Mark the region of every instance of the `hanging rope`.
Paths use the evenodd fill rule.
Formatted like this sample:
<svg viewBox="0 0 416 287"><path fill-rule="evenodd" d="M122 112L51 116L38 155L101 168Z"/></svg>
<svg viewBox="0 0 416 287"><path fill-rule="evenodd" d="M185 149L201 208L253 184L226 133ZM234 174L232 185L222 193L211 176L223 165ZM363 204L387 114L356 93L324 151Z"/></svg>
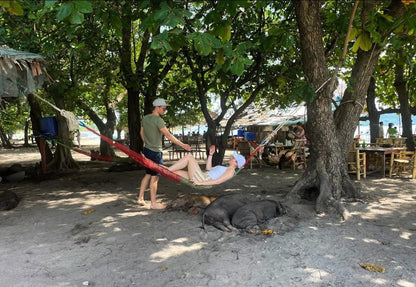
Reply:
<svg viewBox="0 0 416 287"><path fill-rule="evenodd" d="M261 143L250 155L246 160L245 164L238 170L237 169L236 174L249 162L254 155L258 153L258 151L268 143L277 133L282 127L286 125L292 115L296 114L305 104L305 102L302 102L295 110L286 117L286 119L277 126ZM315 94L319 92L331 79L333 77L329 77L327 80L322 83L320 87L319 87L315 90Z"/></svg>
<svg viewBox="0 0 416 287"><path fill-rule="evenodd" d="M92 158L94 158L101 161L114 162L118 161L116 159L116 158L109 156L105 156L95 153L88 152L80 149L79 148L71 147L62 143L58 141L56 141L57 143L58 144L68 149L73 150L81 154L83 154Z"/></svg>
<svg viewBox="0 0 416 287"><path fill-rule="evenodd" d="M72 113L68 111L61 109L58 108L58 107L47 101L35 93L33 93L33 95L42 101L46 103L59 112L61 116L65 118L70 132L74 131L78 129L79 121L76 116Z"/></svg>
<svg viewBox="0 0 416 287"><path fill-rule="evenodd" d="M246 160L246 161L242 167L236 171L236 174L240 172L240 171L251 159L254 155L258 153L258 151L268 143L277 133L282 127L286 125L287 121L288 122L292 115L296 114L304 105L306 103L303 103L298 106L297 106L295 110L287 116L285 120L278 125L256 148L250 155ZM321 87L316 90L318 91L325 84L329 81L327 80Z"/></svg>

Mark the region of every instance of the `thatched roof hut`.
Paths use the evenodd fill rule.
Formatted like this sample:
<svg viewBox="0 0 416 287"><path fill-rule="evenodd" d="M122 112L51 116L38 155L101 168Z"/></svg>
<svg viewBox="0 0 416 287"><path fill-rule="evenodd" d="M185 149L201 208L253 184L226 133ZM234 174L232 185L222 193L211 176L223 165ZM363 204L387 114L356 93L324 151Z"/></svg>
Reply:
<svg viewBox="0 0 416 287"><path fill-rule="evenodd" d="M46 74L46 70L44 65L45 61L43 57L33 53L14 50L4 45L0 45L0 97L17 97L26 95L30 93L35 93L39 87L43 84Z"/></svg>

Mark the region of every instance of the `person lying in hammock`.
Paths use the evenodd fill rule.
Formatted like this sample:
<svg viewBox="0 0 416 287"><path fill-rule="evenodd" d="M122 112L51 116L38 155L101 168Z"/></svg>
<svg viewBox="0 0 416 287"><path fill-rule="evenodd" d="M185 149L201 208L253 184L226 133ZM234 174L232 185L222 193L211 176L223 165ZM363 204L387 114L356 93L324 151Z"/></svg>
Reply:
<svg viewBox="0 0 416 287"><path fill-rule="evenodd" d="M245 158L241 155L234 151L233 155L230 159L228 167L224 166L218 166L212 167L212 157L215 151L215 147L216 146L212 145L209 150L209 155L207 159L206 166L206 172L202 171L198 163L191 153L187 154L187 155L180 159L174 164L167 168L171 171L185 178L189 179L194 182L195 185L216 185L226 181L234 176L236 168L241 168L245 163ZM187 167L187 171L183 170Z"/></svg>

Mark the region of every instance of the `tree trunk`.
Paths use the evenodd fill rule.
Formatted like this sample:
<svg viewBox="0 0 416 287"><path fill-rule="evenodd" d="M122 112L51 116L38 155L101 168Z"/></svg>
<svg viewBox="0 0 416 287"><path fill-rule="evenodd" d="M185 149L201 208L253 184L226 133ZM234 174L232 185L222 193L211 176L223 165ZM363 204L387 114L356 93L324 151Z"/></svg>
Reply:
<svg viewBox="0 0 416 287"><path fill-rule="evenodd" d="M330 75L327 65L322 40L322 34L320 12L321 1L295 1L295 7L300 36L303 68L306 77L318 92L312 102L307 104L307 114L308 120L307 124L308 138L311 144L310 149L310 159L305 172L287 196L289 202L296 198L300 192L312 187L318 187L319 195L316 201L315 210L319 213L334 210L340 214L344 219L348 219L348 212L341 203L341 197L347 195L357 195L357 191L348 175L345 155L340 141L332 107L332 97L334 89L333 81L329 81ZM352 132L347 135L352 137L354 131L352 128L357 126L359 114L351 125Z"/></svg>
<svg viewBox="0 0 416 287"><path fill-rule="evenodd" d="M48 169L53 170L80 169L76 161L72 158L71 150L59 144L56 147L56 149L53 160L47 165ZM57 140L67 146L72 146L73 144L72 140L70 140L70 134L67 122L65 118L58 113L57 114L57 119L58 133ZM48 88L48 92L54 100L56 106L60 109L65 109L64 98L62 91L66 90L58 86Z"/></svg>
<svg viewBox="0 0 416 287"><path fill-rule="evenodd" d="M331 83L325 84L329 77L329 73L324 52L320 10L321 1L295 1L296 18L299 29L303 68L307 80L314 85L315 89L319 90L312 102L307 104L308 112L308 121L307 125L308 137L311 143L310 151L311 155L308 166L303 175L288 195L288 200L292 200L298 192L310 187L317 186L320 191L315 207L317 212L325 212L334 209L346 220L349 214L341 202L341 197L354 198L362 197L360 191L354 184L347 172L347 156L353 141L353 134L358 124L360 115L363 109L370 79L374 72L381 49L375 43L369 51L358 50L356 60L353 66L348 84L351 88L347 90L337 110L333 114L331 103L334 88ZM377 1L362 2L361 17L364 26L369 24L373 9L377 5ZM386 11L391 15L397 15L403 7L398 1L393 1Z"/></svg>
<svg viewBox="0 0 416 287"><path fill-rule="evenodd" d="M3 129L2 125L0 123L0 138L2 142L2 146L5 148L10 148L8 149L12 148L12 145L9 140L6 134Z"/></svg>
<svg viewBox="0 0 416 287"><path fill-rule="evenodd" d="M40 105L36 99L33 95L29 94L28 97L28 102L30 106L30 116L32 124L32 128L33 134L35 138L36 144L39 150L39 152L41 152L40 143L40 135L41 137L40 128L40 122L42 117ZM46 145L45 148L45 152L46 164L50 163L53 159L53 155L48 145Z"/></svg>
<svg viewBox="0 0 416 287"><path fill-rule="evenodd" d="M370 124L370 141L371 143L375 143L377 138L379 138L379 132L380 114L375 104L376 95L375 94L375 81L374 77L371 77L370 82L367 93L367 98L366 100L368 113Z"/></svg>
<svg viewBox="0 0 416 287"><path fill-rule="evenodd" d="M28 119L25 123L24 134L24 145L25 147L29 147L30 146L29 141L29 122Z"/></svg>
<svg viewBox="0 0 416 287"><path fill-rule="evenodd" d="M406 145L407 149L412 151L415 150L415 144L413 140L412 124L408 94L406 87L406 81L404 77L404 66L405 65L401 64L400 56L398 61L396 61L395 70L395 80L394 85L399 97L401 117L402 117L402 125L403 129L402 136L407 138Z"/></svg>

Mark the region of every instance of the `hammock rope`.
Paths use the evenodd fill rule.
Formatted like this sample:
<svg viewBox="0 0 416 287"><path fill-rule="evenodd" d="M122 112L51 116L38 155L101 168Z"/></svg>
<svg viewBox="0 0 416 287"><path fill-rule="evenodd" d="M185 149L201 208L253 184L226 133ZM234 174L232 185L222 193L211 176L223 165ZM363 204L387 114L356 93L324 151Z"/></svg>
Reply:
<svg viewBox="0 0 416 287"><path fill-rule="evenodd" d="M245 163L240 169L244 167L258 151L268 143L277 133L289 120L289 116L293 115L299 111L301 107L305 106L305 102L302 102L290 115L286 117L286 119L275 128L261 143L250 155L247 159ZM315 94L319 92L332 78L333 77L330 77L322 83L315 91ZM235 173L237 174L240 170L239 170Z"/></svg>
<svg viewBox="0 0 416 287"><path fill-rule="evenodd" d="M304 103L303 103L299 105L286 117L286 119L282 122L265 138L254 150L246 160L246 161L242 167L240 169L236 171L236 174L240 172L240 171L251 159L254 155L258 153L260 149L266 145L277 133L282 127L286 125L292 115L296 114L304 105Z"/></svg>
<svg viewBox="0 0 416 287"><path fill-rule="evenodd" d="M70 132L77 130L79 124L79 120L77 118L74 114L70 112L59 108L53 104L44 99L35 93L33 93L33 95L42 101L46 103L59 112L61 116L65 118Z"/></svg>
<svg viewBox="0 0 416 287"><path fill-rule="evenodd" d="M109 156L104 156L99 154L86 151L83 150L75 147L71 147L62 143L58 141L56 141L57 143L58 144L66 148L87 156L94 158L101 161L112 162L118 162L117 158L116 158Z"/></svg>

